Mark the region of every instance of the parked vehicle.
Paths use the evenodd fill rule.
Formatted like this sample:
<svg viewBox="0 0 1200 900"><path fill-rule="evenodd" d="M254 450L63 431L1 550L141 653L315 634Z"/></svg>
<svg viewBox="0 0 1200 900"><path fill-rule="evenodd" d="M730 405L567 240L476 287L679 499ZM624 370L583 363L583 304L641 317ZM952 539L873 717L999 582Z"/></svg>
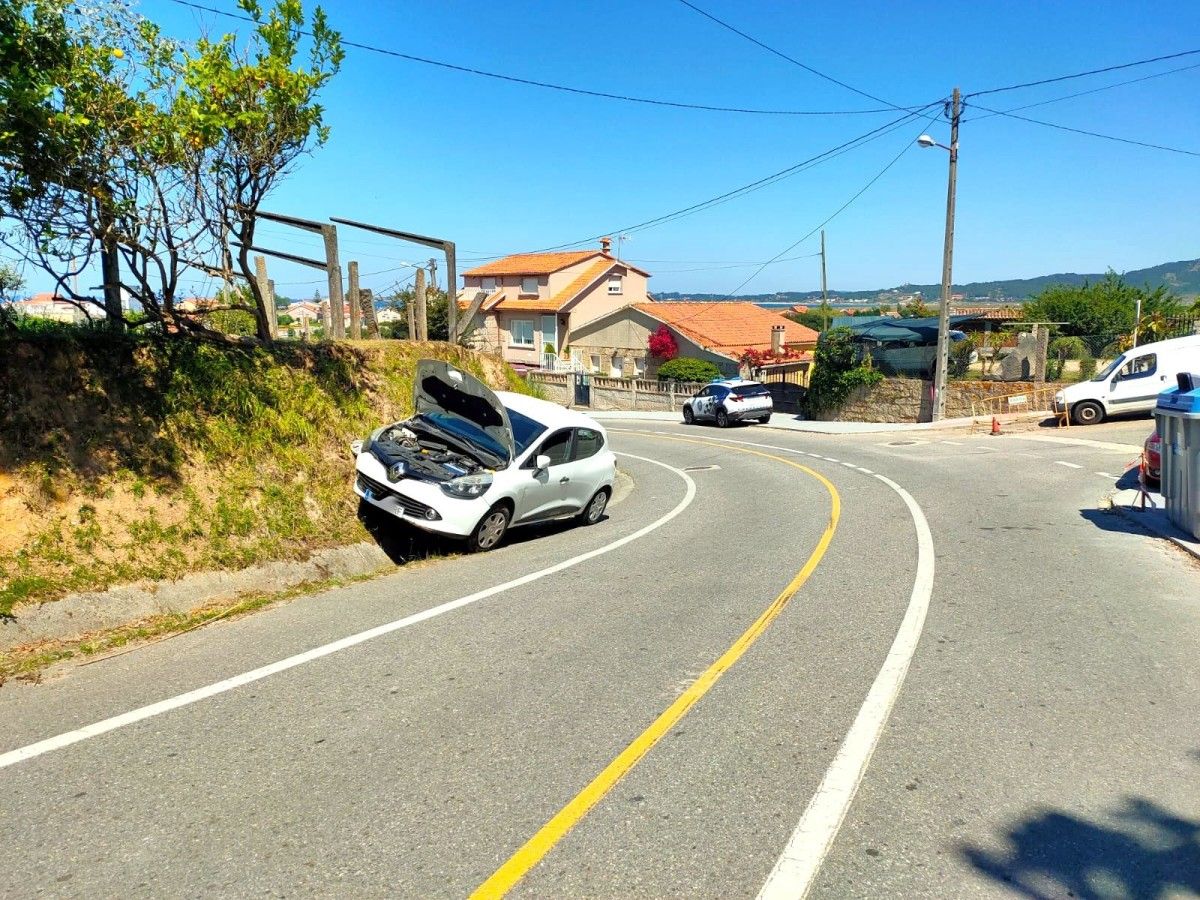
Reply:
<svg viewBox="0 0 1200 900"><path fill-rule="evenodd" d="M683 418L685 423L690 424L701 421L713 421L720 427L727 427L731 422L751 420L766 424L769 420L773 410L773 400L767 387L761 383L740 379L726 379L709 384L684 403Z"/></svg>
<svg viewBox="0 0 1200 900"><path fill-rule="evenodd" d="M1161 482L1161 439L1156 427L1149 437L1145 441L1140 463L1140 473L1142 484L1146 487L1157 489Z"/></svg>
<svg viewBox="0 0 1200 900"><path fill-rule="evenodd" d="M1122 354L1091 380L1068 386L1055 395L1054 411L1068 413L1075 424L1095 424L1114 414L1149 411L1153 410L1159 393L1176 385L1176 373L1200 370L1200 334L1141 345Z"/></svg>
<svg viewBox="0 0 1200 900"><path fill-rule="evenodd" d="M356 462L355 493L370 504L424 530L467 539L470 550L487 551L499 544L508 528L572 516L587 526L600 521L613 490L616 468L604 428L589 417L548 402L509 392L494 392L476 378L439 360L420 360L414 378L414 417L377 429L368 439L350 443Z"/></svg>

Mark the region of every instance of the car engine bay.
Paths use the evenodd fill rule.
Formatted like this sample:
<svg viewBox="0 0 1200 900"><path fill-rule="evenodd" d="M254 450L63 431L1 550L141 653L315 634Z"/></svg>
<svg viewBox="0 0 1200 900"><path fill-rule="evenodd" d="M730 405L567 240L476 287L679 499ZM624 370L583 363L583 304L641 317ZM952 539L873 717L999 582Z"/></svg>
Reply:
<svg viewBox="0 0 1200 900"><path fill-rule="evenodd" d="M389 481L395 482L405 477L430 482L445 482L481 471L485 468L478 460L456 448L447 441L409 427L411 423L399 422L384 429L371 442L370 451L385 467Z"/></svg>

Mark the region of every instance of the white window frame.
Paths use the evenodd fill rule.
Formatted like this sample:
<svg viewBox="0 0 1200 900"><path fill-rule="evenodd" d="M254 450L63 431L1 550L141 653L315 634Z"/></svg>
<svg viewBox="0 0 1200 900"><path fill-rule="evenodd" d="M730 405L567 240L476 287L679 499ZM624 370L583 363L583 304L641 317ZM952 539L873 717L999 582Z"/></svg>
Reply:
<svg viewBox="0 0 1200 900"><path fill-rule="evenodd" d="M535 347L534 336L535 324L533 318L528 319L512 319L508 321L509 341L511 346L525 348L531 348ZM516 332L516 327L519 323L528 327L528 341L523 341L519 340Z"/></svg>
<svg viewBox="0 0 1200 900"><path fill-rule="evenodd" d="M489 294L495 292L498 286L498 279L494 276L490 276L481 278L481 289Z"/></svg>
<svg viewBox="0 0 1200 900"><path fill-rule="evenodd" d="M612 273L608 279L607 292L611 295L620 295L623 291L623 277L618 273Z"/></svg>
<svg viewBox="0 0 1200 900"><path fill-rule="evenodd" d="M520 292L523 295L537 295L539 290L539 285L537 276L522 276ZM532 283L532 289L529 287Z"/></svg>
<svg viewBox="0 0 1200 900"><path fill-rule="evenodd" d="M610 375L615 378L620 378L624 377L624 362L625 358L623 354L618 354L614 353L610 359Z"/></svg>
<svg viewBox="0 0 1200 900"><path fill-rule="evenodd" d="M634 379L641 379L644 374L644 360L638 357L632 357L633 369L633 375Z"/></svg>

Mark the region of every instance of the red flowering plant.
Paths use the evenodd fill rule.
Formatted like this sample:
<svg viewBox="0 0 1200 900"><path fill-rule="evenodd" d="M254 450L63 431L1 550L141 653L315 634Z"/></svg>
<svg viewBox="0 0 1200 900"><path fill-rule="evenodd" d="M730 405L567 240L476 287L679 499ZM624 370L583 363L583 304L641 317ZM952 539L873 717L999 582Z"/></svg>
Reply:
<svg viewBox="0 0 1200 900"><path fill-rule="evenodd" d="M779 355L775 354L769 349L745 348L739 358L741 363L752 368L760 368L765 365L781 362L806 358L807 352L794 348L785 346Z"/></svg>
<svg viewBox="0 0 1200 900"><path fill-rule="evenodd" d="M648 337L648 348L653 357L668 361L676 357L678 353L678 346L674 336L665 324L660 326L657 330Z"/></svg>

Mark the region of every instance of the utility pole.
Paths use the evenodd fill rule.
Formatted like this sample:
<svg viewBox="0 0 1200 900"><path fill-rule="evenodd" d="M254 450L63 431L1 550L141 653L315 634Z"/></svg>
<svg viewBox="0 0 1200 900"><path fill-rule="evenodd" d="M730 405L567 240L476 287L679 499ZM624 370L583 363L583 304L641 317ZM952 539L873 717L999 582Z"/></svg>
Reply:
<svg viewBox="0 0 1200 900"><path fill-rule="evenodd" d="M428 325L425 274L424 268L418 268L415 273L416 281L414 294L415 298L415 316L417 332L414 339L421 341L428 341Z"/></svg>
<svg viewBox="0 0 1200 900"><path fill-rule="evenodd" d="M942 279L941 302L939 317L937 356L932 421L941 421L945 416L949 342L949 313L952 279L952 269L959 129L961 106L960 88L954 87L950 107L951 129L949 151L949 165Z"/></svg>
<svg viewBox="0 0 1200 900"><path fill-rule="evenodd" d="M438 288L437 273L437 264L436 259L430 258L428 261L428 267L430 275L430 286L435 292Z"/></svg>
<svg viewBox="0 0 1200 900"><path fill-rule="evenodd" d="M828 330L829 326L829 311L827 293L826 257L825 240L825 232L822 228L820 238L821 274L822 296L823 330Z"/></svg>
<svg viewBox="0 0 1200 900"><path fill-rule="evenodd" d="M278 337L275 303L267 268L265 256L255 255L256 280L263 303L263 311L267 320L267 329L270 336L273 340Z"/></svg>
<svg viewBox="0 0 1200 900"><path fill-rule="evenodd" d="M1140 291L1136 299L1135 325L1133 332L1132 347L1136 348L1138 344L1141 317L1142 313L1142 297Z"/></svg>
<svg viewBox="0 0 1200 900"><path fill-rule="evenodd" d="M336 230L335 226L324 226L322 230L323 241L326 255L332 330L330 337L345 339L345 308Z"/></svg>
<svg viewBox="0 0 1200 900"><path fill-rule="evenodd" d="M348 265L350 320L350 338L356 340L361 339L361 326L360 322L361 312L358 261L350 261Z"/></svg>

